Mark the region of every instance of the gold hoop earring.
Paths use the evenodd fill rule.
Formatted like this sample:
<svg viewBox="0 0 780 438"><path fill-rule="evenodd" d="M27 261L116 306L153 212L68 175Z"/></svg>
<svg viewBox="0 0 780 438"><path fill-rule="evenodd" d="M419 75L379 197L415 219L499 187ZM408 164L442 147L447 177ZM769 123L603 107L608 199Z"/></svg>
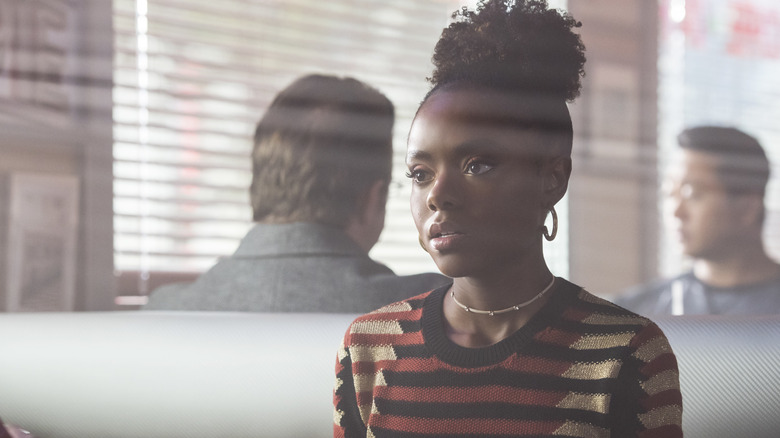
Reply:
<svg viewBox="0 0 780 438"><path fill-rule="evenodd" d="M428 253L428 251L423 242L421 237L419 235L418 237L418 241L420 245L421 248L427 253Z"/></svg>
<svg viewBox="0 0 780 438"><path fill-rule="evenodd" d="M543 226L543 235L547 241L553 241L557 235L558 229L558 219L557 214L553 206L550 210L551 215L552 213L553 225L553 229L551 234L549 234L548 229L546 225Z"/></svg>

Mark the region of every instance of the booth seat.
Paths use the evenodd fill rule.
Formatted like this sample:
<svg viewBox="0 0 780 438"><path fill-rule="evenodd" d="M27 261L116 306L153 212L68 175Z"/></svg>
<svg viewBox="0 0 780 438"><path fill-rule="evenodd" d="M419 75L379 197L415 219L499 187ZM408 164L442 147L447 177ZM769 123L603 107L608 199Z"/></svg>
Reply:
<svg viewBox="0 0 780 438"><path fill-rule="evenodd" d="M288 314L189 312L125 312L0 314L0 418L31 431L38 438L97 437L332 437L332 390L337 347L354 314ZM686 438L749 437L780 437L780 317L675 317L656 320L667 335L678 357L684 403L684 429Z"/></svg>

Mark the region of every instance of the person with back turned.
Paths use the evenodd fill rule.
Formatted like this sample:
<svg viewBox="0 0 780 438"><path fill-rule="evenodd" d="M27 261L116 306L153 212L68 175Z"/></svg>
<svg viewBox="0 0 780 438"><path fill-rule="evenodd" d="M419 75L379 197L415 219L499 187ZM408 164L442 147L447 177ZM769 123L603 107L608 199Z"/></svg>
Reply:
<svg viewBox="0 0 780 438"><path fill-rule="evenodd" d="M394 106L381 92L357 80L323 75L309 75L298 79L278 94L257 126L252 156L253 176L250 191L255 225L243 239L233 255L222 260L191 284L162 286L151 294L146 310L204 310L223 311L360 313L429 290L447 282L446 277L432 273L397 277L388 267L371 259L367 254L377 241L384 226L385 209L391 175Z"/></svg>

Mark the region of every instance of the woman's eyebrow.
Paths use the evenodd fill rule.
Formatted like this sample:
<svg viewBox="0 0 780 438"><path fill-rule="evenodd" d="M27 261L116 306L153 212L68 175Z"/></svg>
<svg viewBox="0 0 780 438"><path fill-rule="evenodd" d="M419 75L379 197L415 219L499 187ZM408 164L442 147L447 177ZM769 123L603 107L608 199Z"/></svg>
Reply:
<svg viewBox="0 0 780 438"><path fill-rule="evenodd" d="M411 168L412 165L416 163L424 164L428 165L434 161L435 161L434 154L428 151L419 149L409 149L406 154L404 163L407 167Z"/></svg>
<svg viewBox="0 0 780 438"><path fill-rule="evenodd" d="M430 160L432 156L429 152L417 149L411 149L407 151L405 160L408 164L409 159L426 160Z"/></svg>
<svg viewBox="0 0 780 438"><path fill-rule="evenodd" d="M460 143L454 147L454 155L460 157L471 155L484 154L496 154L517 152L517 149L504 144L499 143L489 139L474 139ZM411 149L407 151L406 160L407 165L410 160L429 161L433 159L433 155L428 151L416 149Z"/></svg>

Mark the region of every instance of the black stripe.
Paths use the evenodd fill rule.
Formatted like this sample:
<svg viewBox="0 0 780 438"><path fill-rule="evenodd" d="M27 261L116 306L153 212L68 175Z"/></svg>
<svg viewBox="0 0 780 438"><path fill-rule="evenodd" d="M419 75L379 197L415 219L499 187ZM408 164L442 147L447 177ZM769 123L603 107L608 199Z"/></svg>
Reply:
<svg viewBox="0 0 780 438"><path fill-rule="evenodd" d="M577 300L576 304L576 308L591 314L601 314L609 316L640 316L640 318L645 318L623 308L611 306L604 304L600 304L582 300Z"/></svg>
<svg viewBox="0 0 780 438"><path fill-rule="evenodd" d="M618 379L626 384L617 386L612 396L609 410L613 416L612 436L627 436L634 433L639 430L644 430L645 426L641 423L637 414L646 410L639 406L639 400L645 399L646 395L641 386L640 382L644 380L640 374L639 370L643 363L638 359L631 357L626 361L626 365L622 367L620 375Z"/></svg>
<svg viewBox="0 0 780 438"><path fill-rule="evenodd" d="M346 434L346 438L365 436L367 429L361 418L357 405L356 393L353 380L351 355L347 354L340 362L343 368L336 376L341 381L341 385L335 390L335 395L342 398L335 408L342 411L344 414L339 425L345 429Z"/></svg>
<svg viewBox="0 0 780 438"><path fill-rule="evenodd" d="M421 325L419 320L399 320L398 322L404 334L405 333L412 333L421 331Z"/></svg>
<svg viewBox="0 0 780 438"><path fill-rule="evenodd" d="M567 320L559 323L556 328L560 328L562 330L575 333L579 335L606 335L624 333L637 333L646 325L642 323L632 324L593 324Z"/></svg>
<svg viewBox="0 0 780 438"><path fill-rule="evenodd" d="M567 409L535 405L522 405L492 402L470 403L416 402L389 400L375 397L374 401L379 414L411 418L436 419L483 419L533 421L559 421L564 422L568 420L586 423L606 428L608 424L608 416L597 412L578 409Z"/></svg>
<svg viewBox="0 0 780 438"><path fill-rule="evenodd" d="M406 300L406 302L411 308L411 310L418 310L422 308L425 302L425 297L421 298L419 298Z"/></svg>
<svg viewBox="0 0 780 438"><path fill-rule="evenodd" d="M375 427L372 427L371 430L376 438L485 438L485 434L441 434L406 432L398 431ZM491 434L489 438L517 438L517 435ZM550 438L550 435L522 435L523 438ZM582 438L582 437L563 435L555 435L554 438Z"/></svg>
<svg viewBox="0 0 780 438"><path fill-rule="evenodd" d="M420 344L414 345L395 345L392 347L395 352L397 357L402 359L417 358L427 358L432 357L430 353L424 345Z"/></svg>
<svg viewBox="0 0 780 438"><path fill-rule="evenodd" d="M623 360L631 351L630 347L624 346L606 348L577 350L563 346L549 344L538 342L534 342L528 346L521 356L528 356L544 358L566 362L574 363L591 362L595 363L602 362L609 360Z"/></svg>
<svg viewBox="0 0 780 438"><path fill-rule="evenodd" d="M462 373L446 370L439 370L432 372L397 372L390 370L384 370L383 374L389 387L395 386L404 387L429 388L443 387L458 388L470 388L486 386L500 386L510 388L534 389L552 391L591 393L610 393L615 387L615 379L592 379L586 380L534 374L525 374L502 369L491 369L480 373Z"/></svg>
<svg viewBox="0 0 780 438"><path fill-rule="evenodd" d="M523 357L532 357L563 362L572 364L579 363L598 363L608 361L623 361L632 350L628 347L616 347L600 349L587 350L575 350L566 347L536 342L532 342L527 347L525 352L520 356L518 360L523 360ZM428 350L425 345L412 345L392 346L398 358L409 359L426 359L431 357L431 353ZM509 375L515 375L514 371L502 370Z"/></svg>

